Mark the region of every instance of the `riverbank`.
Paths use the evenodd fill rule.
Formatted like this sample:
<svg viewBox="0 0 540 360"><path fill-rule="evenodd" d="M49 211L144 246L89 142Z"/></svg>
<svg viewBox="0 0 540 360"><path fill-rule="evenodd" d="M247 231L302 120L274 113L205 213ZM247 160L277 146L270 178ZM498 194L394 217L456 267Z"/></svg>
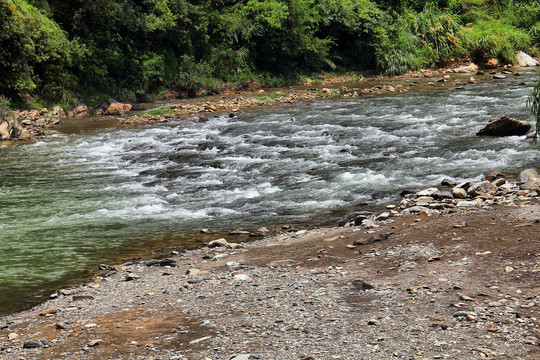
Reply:
<svg viewBox="0 0 540 360"><path fill-rule="evenodd" d="M311 229L284 229L282 234L238 245L222 241L189 251L169 253L161 259L102 267L93 282L57 292L46 302L33 309L2 317L1 357L7 359L31 358L146 359L329 359L447 358L466 359L489 358L536 359L540 354L540 288L538 254L539 250L540 210L538 182L525 181L519 185L505 180L500 174L494 173L478 184L453 184L408 195L398 204L389 206L385 212L374 214L355 214L344 227ZM458 199L459 189L475 199ZM447 192L456 193L456 199L449 198Z"/></svg>
<svg viewBox="0 0 540 360"><path fill-rule="evenodd" d="M387 94L396 94L423 89L464 88L471 85L492 82L504 85L505 78L518 77L525 72L536 72L536 68L523 68L506 66L495 69L480 69L474 64L455 63L451 67L438 69L426 69L393 77L374 76L363 78L338 77L333 76L315 84L308 84L284 88L226 92L219 95L190 99L177 99L164 97L159 103L136 106L139 110L116 117L116 124L120 126L130 126L177 121L189 121L202 122L215 115L226 114L233 117L256 108L328 99L368 97ZM68 113L58 106L50 110L45 108L25 111L18 110L8 114L0 114L0 138L3 144L27 143L48 138L58 132L54 129L61 123L90 116L92 111L84 104ZM148 108L154 108L148 112Z"/></svg>

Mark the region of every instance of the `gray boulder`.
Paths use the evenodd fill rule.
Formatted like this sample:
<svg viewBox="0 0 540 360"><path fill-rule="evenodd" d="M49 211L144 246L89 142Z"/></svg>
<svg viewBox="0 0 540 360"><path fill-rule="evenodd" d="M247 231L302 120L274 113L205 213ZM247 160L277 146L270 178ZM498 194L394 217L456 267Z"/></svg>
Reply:
<svg viewBox="0 0 540 360"><path fill-rule="evenodd" d="M511 118L507 116L504 116L498 119L492 120L475 135L480 136L496 136L498 137L526 135L531 129L531 125L529 122L521 120Z"/></svg>

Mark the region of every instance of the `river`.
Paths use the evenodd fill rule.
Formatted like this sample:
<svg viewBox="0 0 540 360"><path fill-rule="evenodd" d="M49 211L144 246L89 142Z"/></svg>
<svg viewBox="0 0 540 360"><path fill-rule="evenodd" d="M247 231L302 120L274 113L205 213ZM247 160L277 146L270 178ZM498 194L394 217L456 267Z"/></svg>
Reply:
<svg viewBox="0 0 540 360"><path fill-rule="evenodd" d="M205 240L197 234L202 227L225 232L240 226L251 228L289 224L298 226L329 225L350 209L371 209L397 200L399 191L437 185L445 176L459 181L476 179L493 170L514 173L526 168L540 166L540 149L519 137L497 138L479 138L474 135L489 119L504 115L531 120L524 103L539 76L529 72L500 82L490 82L468 86L463 89L420 90L402 94L311 102L258 109L234 118L216 117L202 123L177 123L125 128L101 129L66 135L29 145L0 147L0 312L14 311L40 300L50 290L79 281L101 263L116 262L165 246L191 246Z"/></svg>

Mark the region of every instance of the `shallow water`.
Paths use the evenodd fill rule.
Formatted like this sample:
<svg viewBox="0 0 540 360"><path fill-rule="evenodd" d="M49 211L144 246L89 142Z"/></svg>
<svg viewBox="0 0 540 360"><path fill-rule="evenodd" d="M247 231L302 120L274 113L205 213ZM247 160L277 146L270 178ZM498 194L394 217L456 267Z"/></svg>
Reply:
<svg viewBox="0 0 540 360"><path fill-rule="evenodd" d="M59 137L53 141L15 147L0 147L0 194L2 201L0 216L0 311L11 311L32 302L36 295L79 279L87 269L95 269L98 264L134 256L150 248L197 243L196 234L200 228L228 229L286 224L329 224L349 209L379 206L397 199L397 194L404 189L417 189L439 183L446 176L457 181L475 179L490 171L513 172L540 165L540 146L534 147L521 137L479 138L474 135L488 119L505 115L526 119L532 118L523 106L538 77L531 74L503 82L469 86L462 90L453 89L411 92L404 94L345 100L330 100L260 109L236 118L218 117L204 123L172 124L91 131Z"/></svg>

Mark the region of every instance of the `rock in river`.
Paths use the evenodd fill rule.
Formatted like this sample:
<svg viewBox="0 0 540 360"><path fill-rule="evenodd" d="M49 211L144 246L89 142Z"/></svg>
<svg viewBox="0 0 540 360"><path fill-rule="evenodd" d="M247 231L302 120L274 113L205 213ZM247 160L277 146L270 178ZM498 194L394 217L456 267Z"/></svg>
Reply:
<svg viewBox="0 0 540 360"><path fill-rule="evenodd" d="M501 118L489 121L491 122L482 129L475 135L480 136L496 136L500 137L509 136L515 136L524 135L528 133L531 129L531 125L529 122L521 120L511 118L507 116L502 116Z"/></svg>

